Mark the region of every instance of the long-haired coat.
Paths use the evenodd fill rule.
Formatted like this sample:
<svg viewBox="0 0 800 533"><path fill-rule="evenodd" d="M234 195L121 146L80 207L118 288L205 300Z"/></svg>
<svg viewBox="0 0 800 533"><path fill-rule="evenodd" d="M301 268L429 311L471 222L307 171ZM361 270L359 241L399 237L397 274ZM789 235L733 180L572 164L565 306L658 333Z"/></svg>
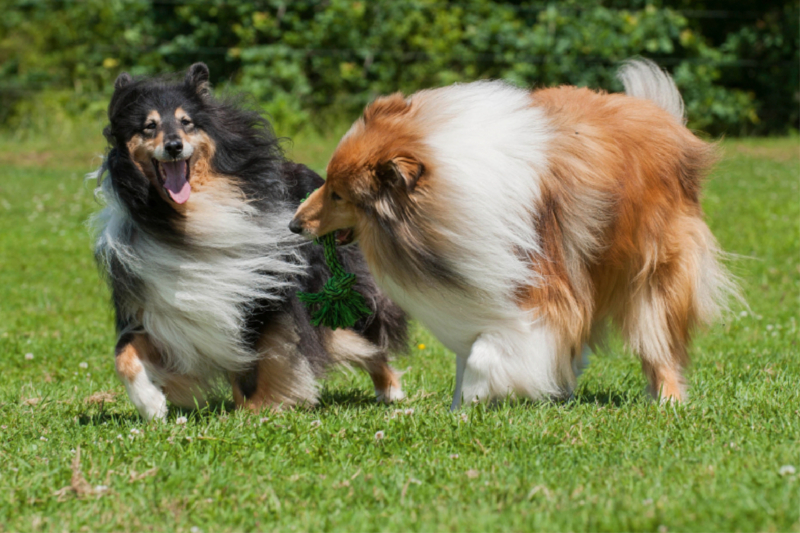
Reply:
<svg viewBox="0 0 800 533"><path fill-rule="evenodd" d="M296 291L319 291L328 275L320 248L292 235L286 226L299 202L324 181L306 167L286 161L267 122L257 113L230 102L216 100L209 92L207 66L195 63L183 80L135 79L124 73L116 80L105 133L111 148L98 174L99 187L107 206L99 215L96 256L111 285L117 325L116 370L135 406L146 420L167 415L167 401L186 408L205 403L222 379L230 381L237 406L258 408L316 403L318 394L317 379L331 363L344 362L369 371L379 399L387 401L402 398L399 380L387 363L388 352L405 349L406 322L403 312L377 289L358 250L341 250L344 266L358 275L358 286L374 313L351 329L333 331L310 326L308 313L296 296Z"/></svg>
<svg viewBox="0 0 800 533"><path fill-rule="evenodd" d="M715 148L697 138L684 125L683 102L671 78L649 61L631 61L619 72L627 94L609 94L571 86L528 91L497 81L484 81L419 92L405 99L400 93L375 100L342 139L329 163L327 183L300 206L290 227L296 232L315 237L335 230L341 242L357 241L376 280L395 302L421 321L458 357L454 403L513 395L533 398L564 397L572 391L588 350L599 340L605 322L614 321L641 362L654 395L681 400L687 392L683 374L688 362L687 347L694 325L714 320L736 289L720 263L718 246L703 219L699 198L702 178L715 159Z"/></svg>

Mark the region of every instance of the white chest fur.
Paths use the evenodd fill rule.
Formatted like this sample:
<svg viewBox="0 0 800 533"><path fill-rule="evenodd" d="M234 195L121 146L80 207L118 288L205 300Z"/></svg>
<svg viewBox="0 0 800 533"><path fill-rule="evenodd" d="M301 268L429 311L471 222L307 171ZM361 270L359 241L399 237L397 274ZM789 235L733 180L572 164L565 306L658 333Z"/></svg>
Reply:
<svg viewBox="0 0 800 533"><path fill-rule="evenodd" d="M137 280L137 290L122 301L121 317L130 323L132 328L143 329L160 349L167 365L179 373L201 375L220 370L238 370L250 364L257 357L242 341L248 307L255 300L280 299L279 292L290 284L290 277L303 271L304 266L292 248L299 242L284 226L290 216L290 208L283 207L269 214L261 213L238 196L199 192L192 195L191 206L186 216L184 242L177 246L168 244L136 228L129 214L105 182L103 192L108 205L97 218L99 229L97 248L99 255L109 262L112 255L125 271L122 275Z"/></svg>

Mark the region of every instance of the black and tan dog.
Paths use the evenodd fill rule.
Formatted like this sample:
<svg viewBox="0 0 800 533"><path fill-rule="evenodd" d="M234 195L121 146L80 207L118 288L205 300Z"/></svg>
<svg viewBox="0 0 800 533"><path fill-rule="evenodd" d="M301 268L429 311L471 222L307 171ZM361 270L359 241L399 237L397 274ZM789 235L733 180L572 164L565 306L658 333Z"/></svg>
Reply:
<svg viewBox="0 0 800 533"><path fill-rule="evenodd" d="M188 408L205 402L217 389L221 377L229 379L237 406L259 408L316 403L318 395L317 380L331 363L346 363L365 369L373 379L378 400L393 401L403 397L398 376L388 364L388 355L405 347L406 323L404 313L378 290L355 247L339 252L344 265L359 277L358 287L374 313L353 328L335 331L310 326L308 313L296 296L297 291L318 291L328 275L320 249L294 237L286 227L300 201L324 181L304 166L286 161L266 119L234 102L217 100L209 93L209 73L205 64L194 64L183 79L135 79L126 74L119 75L108 111L110 124L104 132L111 148L96 178L107 207L98 215L97 261L106 273L112 290L118 333L116 370L134 404L145 419L162 418L167 415L167 401Z"/></svg>

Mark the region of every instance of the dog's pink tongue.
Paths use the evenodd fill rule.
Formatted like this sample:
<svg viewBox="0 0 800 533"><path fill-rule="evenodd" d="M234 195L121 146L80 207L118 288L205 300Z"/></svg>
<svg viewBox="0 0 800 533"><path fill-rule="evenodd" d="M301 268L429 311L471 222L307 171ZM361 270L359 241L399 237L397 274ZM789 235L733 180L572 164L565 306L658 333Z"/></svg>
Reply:
<svg viewBox="0 0 800 533"><path fill-rule="evenodd" d="M185 203L189 198L191 191L190 185L186 178L188 161L172 161L170 162L160 162L165 175L165 181L164 185L172 199L179 204Z"/></svg>

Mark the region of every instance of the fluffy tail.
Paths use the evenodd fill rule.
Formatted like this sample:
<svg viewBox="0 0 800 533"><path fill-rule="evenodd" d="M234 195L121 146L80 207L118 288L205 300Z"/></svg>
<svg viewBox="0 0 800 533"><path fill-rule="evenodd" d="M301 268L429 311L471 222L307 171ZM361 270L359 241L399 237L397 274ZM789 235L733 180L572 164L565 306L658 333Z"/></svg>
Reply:
<svg viewBox="0 0 800 533"><path fill-rule="evenodd" d="M651 100L663 109L671 114L682 124L686 123L683 100L672 78L653 61L645 59L636 59L625 62L618 72L617 77L623 84L626 94L633 97Z"/></svg>

